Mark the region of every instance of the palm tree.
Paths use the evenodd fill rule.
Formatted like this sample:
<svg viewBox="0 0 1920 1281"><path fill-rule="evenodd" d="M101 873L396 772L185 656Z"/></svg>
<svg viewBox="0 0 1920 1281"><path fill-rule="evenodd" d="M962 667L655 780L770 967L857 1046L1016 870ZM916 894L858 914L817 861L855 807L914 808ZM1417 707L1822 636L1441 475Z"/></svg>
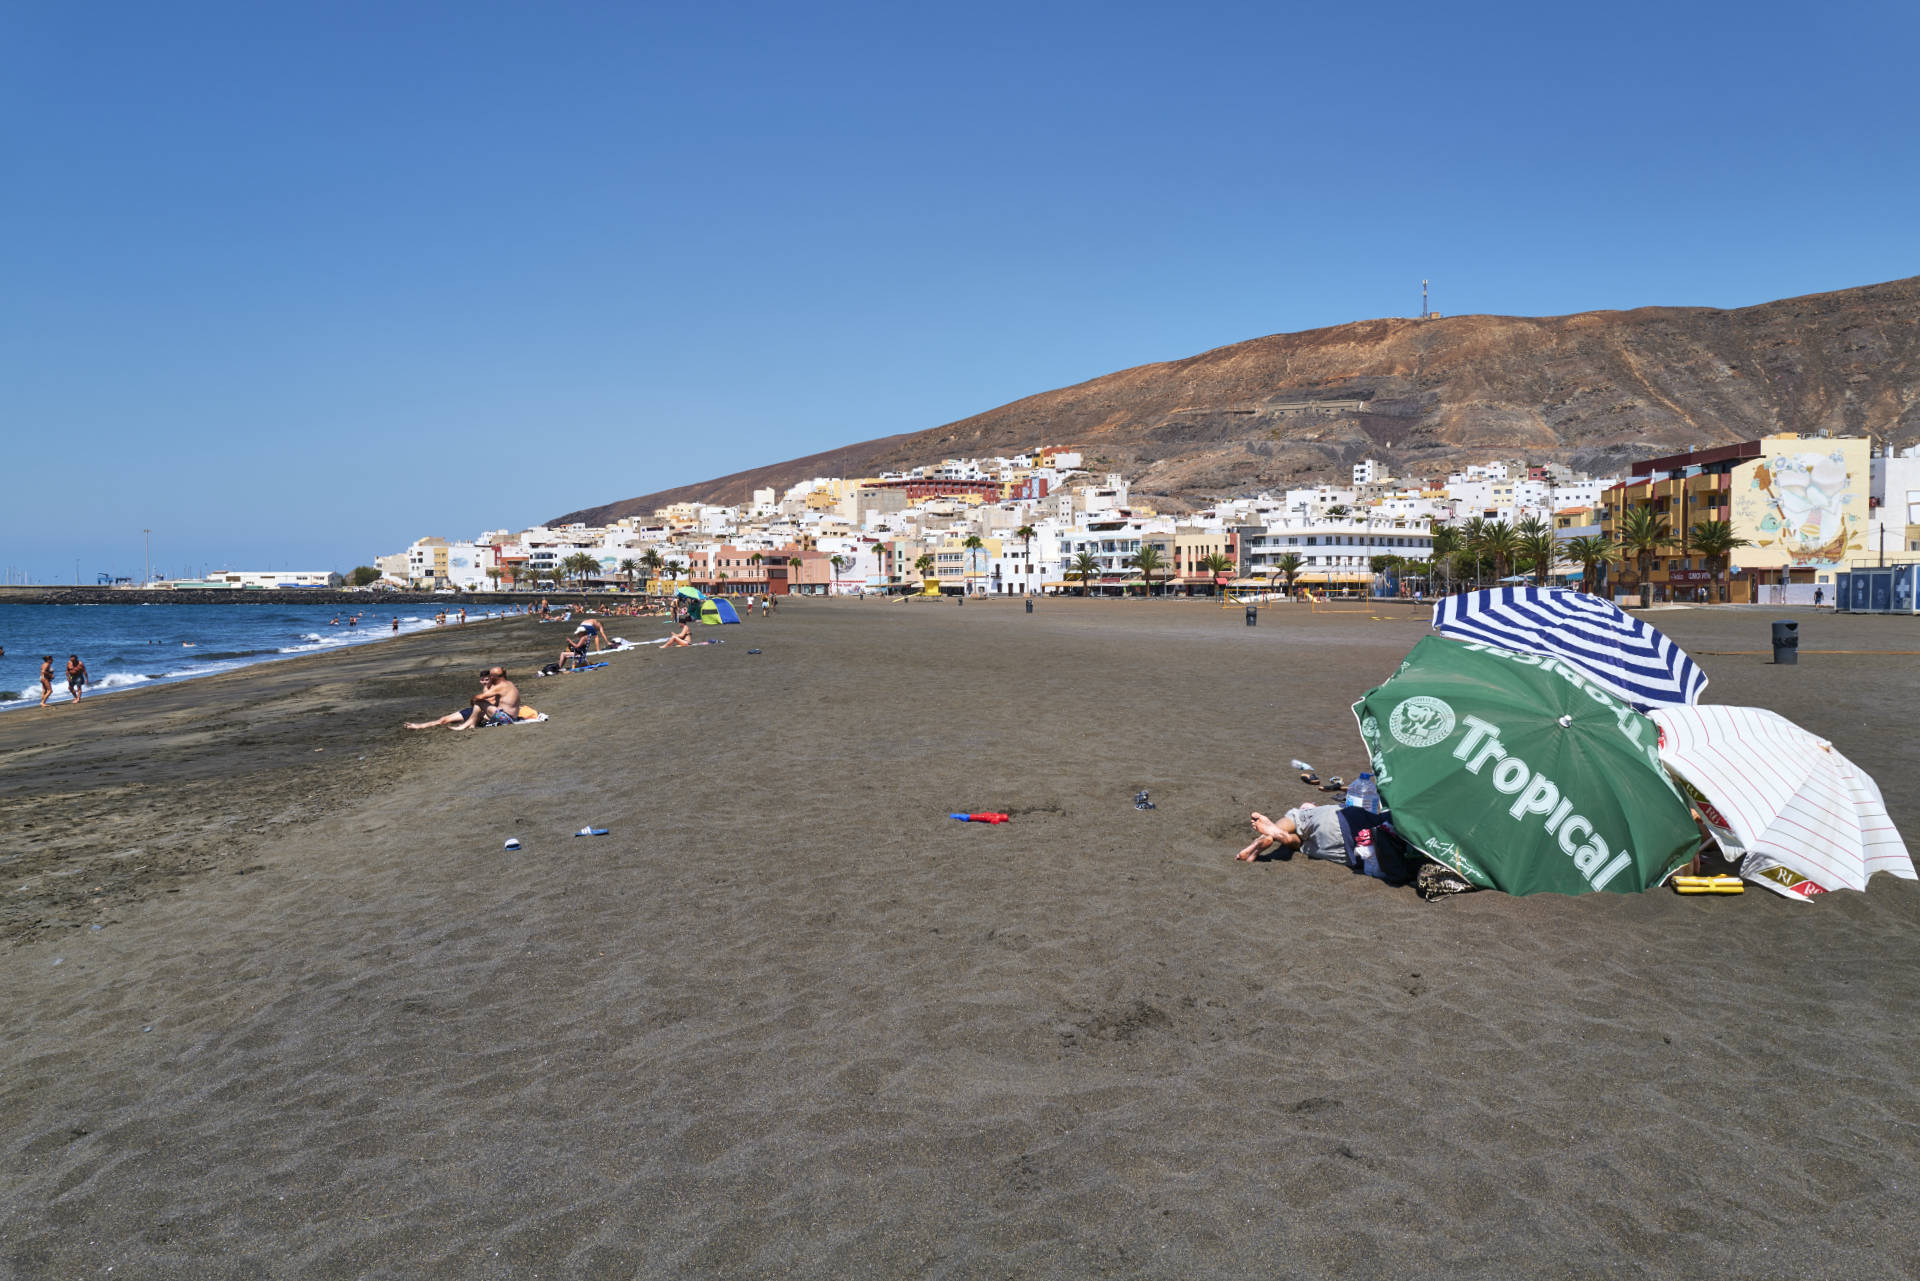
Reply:
<svg viewBox="0 0 1920 1281"><path fill-rule="evenodd" d="M586 552L577 552L565 558L561 563L561 569L565 577L584 581L600 570L599 560Z"/></svg>
<svg viewBox="0 0 1920 1281"><path fill-rule="evenodd" d="M1551 531L1534 521L1522 530L1517 540L1517 548L1520 556L1530 563L1536 586L1545 586L1559 549L1558 544Z"/></svg>
<svg viewBox="0 0 1920 1281"><path fill-rule="evenodd" d="M1619 550L1605 538L1597 536L1580 536L1567 541L1562 549L1564 556L1580 564L1582 569L1582 591L1599 596L1601 589L1597 582L1599 567L1617 564L1620 558Z"/></svg>
<svg viewBox="0 0 1920 1281"><path fill-rule="evenodd" d="M1326 514L1329 518L1337 519L1347 516L1351 509L1345 504L1334 504L1327 509Z"/></svg>
<svg viewBox="0 0 1920 1281"><path fill-rule="evenodd" d="M1485 547L1486 530L1489 524L1483 517L1476 516L1469 519L1460 529L1461 548L1472 558L1473 579L1475 587L1479 585L1482 567L1487 558Z"/></svg>
<svg viewBox="0 0 1920 1281"><path fill-rule="evenodd" d="M1275 561L1273 567L1286 578L1286 591L1289 598L1293 596L1295 578L1303 562L1299 553L1288 552L1281 555Z"/></svg>
<svg viewBox="0 0 1920 1281"><path fill-rule="evenodd" d="M984 550L984 544L978 535L969 535L963 542L963 546L968 552L968 581L962 590L970 592L973 561L973 553Z"/></svg>
<svg viewBox="0 0 1920 1281"><path fill-rule="evenodd" d="M1706 520L1694 524L1689 531L1692 547L1706 558L1722 604L1727 601L1728 587L1724 580L1725 564L1733 549L1750 545L1750 541L1736 536L1730 522L1722 520Z"/></svg>
<svg viewBox="0 0 1920 1281"><path fill-rule="evenodd" d="M1067 572L1067 577L1071 578L1078 577L1081 582L1081 593L1083 597L1088 595L1090 580L1101 572L1101 568L1097 560L1090 552L1082 551L1076 555Z"/></svg>
<svg viewBox="0 0 1920 1281"><path fill-rule="evenodd" d="M1492 561L1496 582L1508 575L1509 567L1521 551L1521 533L1505 521L1495 521L1490 523L1483 522L1481 533L1481 544L1484 556Z"/></svg>
<svg viewBox="0 0 1920 1281"><path fill-rule="evenodd" d="M876 559L876 570L883 587L890 583L892 577L887 568L888 546L884 543L876 540L873 551Z"/></svg>
<svg viewBox="0 0 1920 1281"><path fill-rule="evenodd" d="M849 563L847 558L839 554L833 554L829 560L834 572L835 587L841 573Z"/></svg>
<svg viewBox="0 0 1920 1281"><path fill-rule="evenodd" d="M915 568L922 578L923 588L926 581L931 578L935 562L934 557L929 553L923 553L915 560Z"/></svg>
<svg viewBox="0 0 1920 1281"><path fill-rule="evenodd" d="M1029 523L1015 530L1014 536L1022 539L1025 568L1023 588L1030 592L1032 571L1031 556L1031 542L1037 536L1038 530Z"/></svg>
<svg viewBox="0 0 1920 1281"><path fill-rule="evenodd" d="M1214 552L1200 560L1200 566L1208 572L1216 592L1221 585L1222 580L1231 576L1235 569L1235 564L1233 560L1221 553Z"/></svg>
<svg viewBox="0 0 1920 1281"><path fill-rule="evenodd" d="M619 568L620 572L627 579L628 591L632 590L634 579L645 569L641 560L637 558L628 558L621 561Z"/></svg>
<svg viewBox="0 0 1920 1281"><path fill-rule="evenodd" d="M1453 561L1462 549L1463 543L1461 530L1443 523L1432 526L1431 533L1430 566L1439 566L1451 588Z"/></svg>
<svg viewBox="0 0 1920 1281"><path fill-rule="evenodd" d="M649 548L640 558L642 569L647 576L650 582L658 577L663 566L663 560L657 549Z"/></svg>
<svg viewBox="0 0 1920 1281"><path fill-rule="evenodd" d="M1633 557L1636 571L1636 586L1642 597L1642 604L1650 603L1650 564L1662 547L1671 541L1671 528L1665 516L1658 513L1650 506L1636 505L1625 509L1617 531L1623 553Z"/></svg>
<svg viewBox="0 0 1920 1281"><path fill-rule="evenodd" d="M1130 559L1129 564L1141 572L1145 582L1145 594L1149 597L1153 595L1154 574L1165 567L1165 562L1158 548L1151 545L1143 545Z"/></svg>

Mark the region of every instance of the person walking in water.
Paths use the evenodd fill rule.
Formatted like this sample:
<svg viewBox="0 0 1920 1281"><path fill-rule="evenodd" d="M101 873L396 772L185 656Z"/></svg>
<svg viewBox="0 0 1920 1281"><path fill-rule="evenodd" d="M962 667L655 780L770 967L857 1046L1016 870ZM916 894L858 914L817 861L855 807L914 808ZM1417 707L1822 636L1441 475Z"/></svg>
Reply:
<svg viewBox="0 0 1920 1281"><path fill-rule="evenodd" d="M40 680L42 691L40 705L43 709L47 704L53 689L53 659L50 654L44 656L40 672Z"/></svg>
<svg viewBox="0 0 1920 1281"><path fill-rule="evenodd" d="M72 701L76 703L81 701L84 687L88 680L88 675L84 665L77 655L70 654L66 667L66 676Z"/></svg>

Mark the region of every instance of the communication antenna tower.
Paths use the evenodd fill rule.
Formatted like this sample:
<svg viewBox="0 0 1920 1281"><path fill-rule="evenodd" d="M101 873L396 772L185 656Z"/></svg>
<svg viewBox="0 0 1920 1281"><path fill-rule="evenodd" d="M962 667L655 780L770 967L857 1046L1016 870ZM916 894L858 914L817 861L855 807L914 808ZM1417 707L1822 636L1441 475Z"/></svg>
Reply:
<svg viewBox="0 0 1920 1281"><path fill-rule="evenodd" d="M1429 283L1427 279L1422 279L1422 304L1421 317L1424 321L1429 316L1428 287Z"/></svg>

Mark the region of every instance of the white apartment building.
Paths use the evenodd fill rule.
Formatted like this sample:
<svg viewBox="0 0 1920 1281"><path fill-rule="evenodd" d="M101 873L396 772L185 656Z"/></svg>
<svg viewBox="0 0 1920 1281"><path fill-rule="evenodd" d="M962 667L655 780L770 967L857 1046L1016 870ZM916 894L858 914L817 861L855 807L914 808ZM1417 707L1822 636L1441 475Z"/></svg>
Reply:
<svg viewBox="0 0 1920 1281"><path fill-rule="evenodd" d="M1294 580L1298 586L1335 587L1372 584L1371 559L1377 555L1395 555L1414 562L1431 559L1431 524L1426 520L1357 517L1293 520L1268 525L1263 532L1247 539L1242 558L1246 576L1264 578L1274 573L1279 558L1290 553L1301 558Z"/></svg>
<svg viewBox="0 0 1920 1281"><path fill-rule="evenodd" d="M1352 466L1352 483L1356 488L1364 485L1386 483L1391 479L1387 465L1370 458Z"/></svg>
<svg viewBox="0 0 1920 1281"><path fill-rule="evenodd" d="M203 582L258 589L299 588L323 588L338 587L343 581L338 573L330 571L239 571L222 570L209 573Z"/></svg>

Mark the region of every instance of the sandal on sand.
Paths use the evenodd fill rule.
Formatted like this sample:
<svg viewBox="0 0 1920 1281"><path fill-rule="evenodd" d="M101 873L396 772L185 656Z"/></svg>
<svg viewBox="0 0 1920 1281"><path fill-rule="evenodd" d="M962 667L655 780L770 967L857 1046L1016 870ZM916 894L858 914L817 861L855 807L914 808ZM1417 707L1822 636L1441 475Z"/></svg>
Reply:
<svg viewBox="0 0 1920 1281"><path fill-rule="evenodd" d="M1299 776L1302 782L1311 785L1318 785L1320 781L1316 773L1310 772L1302 772Z"/></svg>
<svg viewBox="0 0 1920 1281"><path fill-rule="evenodd" d="M1324 792L1338 792L1346 790L1346 783L1338 776L1333 776L1319 788Z"/></svg>

